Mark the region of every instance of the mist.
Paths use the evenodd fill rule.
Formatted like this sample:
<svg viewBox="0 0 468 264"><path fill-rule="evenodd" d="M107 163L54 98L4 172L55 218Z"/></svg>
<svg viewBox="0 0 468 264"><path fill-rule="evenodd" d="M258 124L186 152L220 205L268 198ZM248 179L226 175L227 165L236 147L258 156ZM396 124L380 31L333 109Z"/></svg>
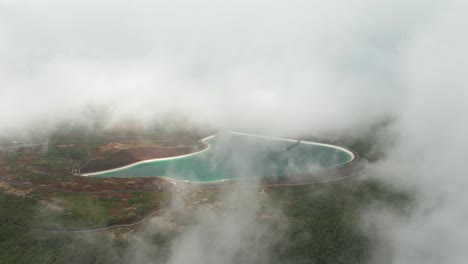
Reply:
<svg viewBox="0 0 468 264"><path fill-rule="evenodd" d="M116 118L137 115L145 121L170 112L181 112L197 122L214 124L219 127L237 127L278 131L283 133L291 131L303 132L312 130L322 132L353 130L384 116L398 112L392 105L397 104L403 89L398 84L396 64L399 46L403 45L408 35L418 28L432 11L415 19L406 9L417 7L416 3L392 2L376 5L368 1L353 1L345 3L258 1L238 1L226 4L212 1L137 2L109 1L88 2L68 1L16 1L2 4L0 37L3 41L0 47L2 98L9 104L2 104L2 127L20 126L45 118L52 120L71 116L82 117L82 108L90 104L107 104Z"/></svg>
<svg viewBox="0 0 468 264"><path fill-rule="evenodd" d="M88 121L95 108L103 109L105 126L126 118L136 118L145 124L177 114L196 124L222 130L231 129L276 135L314 135L328 138L359 137L382 120L395 120L378 139L379 148L385 152L385 158L371 164L365 177L374 178L392 188L416 194L416 203L408 215L383 207L371 207L363 212L362 229L385 241L372 258L371 263L466 263L468 236L466 192L468 166L466 162L468 126L465 121L468 110L467 104L468 56L464 49L468 46L468 20L465 15L468 5L462 1L376 1L364 0L340 1L183 1L65 1L43 0L15 1L1 0L0 8L0 134L11 134L33 127L46 131L64 120ZM238 239L236 244L220 244L217 253L227 255L223 263L237 263L236 253L248 240L253 245L271 239L253 219L258 203L256 193L246 197L255 202L245 204L245 209L221 217L212 213L199 218L199 223L176 240L168 263L221 263L217 255L192 255L212 247L209 243L196 244L202 234L218 221L224 221L226 229L215 228L214 239ZM263 257L252 255L244 263L268 263L268 245L262 245ZM144 252L136 251L135 260L145 262ZM239 165L239 172L250 170Z"/></svg>
<svg viewBox="0 0 468 264"><path fill-rule="evenodd" d="M467 56L459 49L467 43L467 39L463 37L467 22L460 10L465 6L458 3L446 7L432 23L431 27L413 37L413 41L402 52L400 69L402 78L406 86L405 103L401 105L401 114L398 122L394 124L392 131L398 138L396 145L388 146L389 158L374 165L375 174L389 185L416 193L417 205L408 216L377 209L369 213L369 217L391 244L384 258L376 259L377 263L466 263L468 255L463 248L468 241L467 226L463 222L466 217L467 205L465 201L467 181L466 176L467 166L465 160L467 155L466 142L467 124L462 121L468 110L464 100L468 94L465 87L467 80L465 69L468 63Z"/></svg>

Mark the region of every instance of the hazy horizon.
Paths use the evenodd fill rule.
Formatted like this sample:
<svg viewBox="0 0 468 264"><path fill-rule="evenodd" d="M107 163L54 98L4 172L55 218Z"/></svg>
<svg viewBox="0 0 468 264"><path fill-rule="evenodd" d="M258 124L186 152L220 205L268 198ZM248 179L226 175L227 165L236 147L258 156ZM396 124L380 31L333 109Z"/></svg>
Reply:
<svg viewBox="0 0 468 264"><path fill-rule="evenodd" d="M461 1L374 1L366 0L338 1L183 1L112 1L0 0L0 135L10 135L33 126L46 132L65 119L85 122L101 112L106 125L133 117L147 124L172 116L183 118L196 125L219 129L240 129L268 134L313 135L334 139L363 137L379 123L390 120L388 127L376 135L379 149L385 152L384 158L371 164L365 177L375 179L394 189L413 193L418 199L409 216L377 205L362 212L362 229L388 242L374 252L371 263L467 263L468 254L464 247L468 244L468 205L465 201L467 188L468 126L463 120L468 112L468 89L464 88L468 80L468 53L464 52L468 42L468 20L464 14L468 3ZM236 251L248 245L254 248L269 238L260 226L257 234L250 217L258 206L257 198L248 196L253 202L243 210L232 212L225 224L226 229L216 228L213 236L223 242L218 250L202 255L212 244L196 244L217 219L211 214L200 218L198 225L177 239L169 263L214 263L223 255L228 256L223 263L234 263ZM135 261L144 262L147 248L135 246ZM260 246L258 252L268 254L267 246ZM251 258L268 263L268 256L258 259L256 255ZM241 199L228 194L226 200ZM239 171L247 170L240 161Z"/></svg>

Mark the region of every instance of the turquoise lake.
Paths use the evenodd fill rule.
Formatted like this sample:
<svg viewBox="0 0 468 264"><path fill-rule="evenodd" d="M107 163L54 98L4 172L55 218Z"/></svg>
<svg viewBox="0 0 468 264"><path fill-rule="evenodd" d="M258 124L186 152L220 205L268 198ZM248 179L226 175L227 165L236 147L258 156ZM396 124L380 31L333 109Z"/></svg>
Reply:
<svg viewBox="0 0 468 264"><path fill-rule="evenodd" d="M90 176L101 177L149 177L162 176L177 180L201 182L211 182L235 179L246 177L273 177L312 172L322 169L336 167L347 163L354 159L354 154L345 149L329 145L309 142L282 139L236 133L226 133L204 140L210 145L209 149L193 155L168 159L151 161L137 164L123 168L110 171L90 174Z"/></svg>

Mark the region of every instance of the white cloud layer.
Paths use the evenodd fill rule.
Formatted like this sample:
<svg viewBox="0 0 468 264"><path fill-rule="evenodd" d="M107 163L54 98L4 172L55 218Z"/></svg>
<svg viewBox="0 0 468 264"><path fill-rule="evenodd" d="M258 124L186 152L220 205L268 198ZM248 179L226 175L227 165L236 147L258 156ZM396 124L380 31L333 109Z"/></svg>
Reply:
<svg viewBox="0 0 468 264"><path fill-rule="evenodd" d="M13 1L0 4L0 81L3 103L0 110L2 126L20 125L41 116L70 115L90 102L113 104L117 113L143 115L149 118L167 111L181 111L198 120L223 126L266 127L281 130L343 130L368 124L369 120L399 111L394 106L398 104L403 91L396 66L401 47L405 45L412 33L426 26L425 20L435 11L426 4L428 14L417 10L418 17L407 10L423 6L403 1L376 4L371 1L349 1L345 3L316 1L241 1L221 2L205 0L201 1L35 1Z"/></svg>
<svg viewBox="0 0 468 264"><path fill-rule="evenodd" d="M408 220L390 211L368 211L369 221L375 221L381 236L388 240L392 249L390 255L376 256L377 263L467 263L468 253L464 249L468 243L468 205L466 201L468 126L465 121L468 110L466 85L468 81L468 34L467 3L463 1L378 1L362 0L340 1L207 1L8 1L2 0L0 4L0 126L4 130L25 126L36 120L78 117L87 103L111 104L117 116L137 115L147 120L167 112L178 111L197 121L223 128L238 127L285 133L358 133L377 120L394 115L398 120L392 127L398 138L397 143L391 146L386 160L372 166L372 172L396 186L417 191L419 204Z"/></svg>

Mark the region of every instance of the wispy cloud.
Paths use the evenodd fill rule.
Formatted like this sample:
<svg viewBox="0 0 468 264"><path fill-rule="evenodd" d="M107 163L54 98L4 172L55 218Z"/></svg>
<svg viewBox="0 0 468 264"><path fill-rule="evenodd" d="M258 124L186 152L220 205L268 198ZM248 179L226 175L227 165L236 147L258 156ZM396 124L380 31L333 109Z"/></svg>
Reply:
<svg viewBox="0 0 468 264"><path fill-rule="evenodd" d="M465 204L467 142L468 126L465 121L468 111L466 91L468 58L465 49L468 43L467 33L466 4L461 1L372 1L366 0L340 1L170 1L0 1L0 126L2 133L38 122L55 122L64 118L86 118L84 108L90 105L107 105L111 114L109 120L138 115L144 122L171 112L181 113L194 121L220 128L239 128L274 133L330 135L359 135L375 122L390 116L397 120L390 128L397 139L387 146L387 158L372 166L370 174L397 188L407 189L418 194L418 205L409 216L402 216L390 210L370 209L365 214L377 227L379 235L386 240L390 254L375 257L379 263L465 263L468 257L463 247L468 242ZM182 237L177 247L186 248L211 222L203 222ZM174 260L185 260L185 256L173 255ZM235 225L233 216L225 224ZM221 250L228 250L229 245L220 244ZM381 144L390 141L382 137Z"/></svg>

